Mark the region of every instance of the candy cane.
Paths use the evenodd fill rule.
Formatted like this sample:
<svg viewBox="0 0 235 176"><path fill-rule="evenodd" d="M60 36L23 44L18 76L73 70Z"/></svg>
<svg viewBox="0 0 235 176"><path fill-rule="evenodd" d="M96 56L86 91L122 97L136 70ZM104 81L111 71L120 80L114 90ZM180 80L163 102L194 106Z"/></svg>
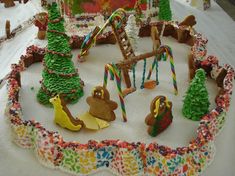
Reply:
<svg viewBox="0 0 235 176"><path fill-rule="evenodd" d="M178 91L176 79L176 75L175 71L174 64L173 56L171 48L168 46L166 46L166 52L170 60L170 63L172 75L173 83L175 95L179 94L178 93Z"/></svg>
<svg viewBox="0 0 235 176"><path fill-rule="evenodd" d="M127 120L126 115L126 111L125 107L124 98L121 87L121 73L119 69L118 71L118 69L114 64L110 65L112 64L108 64L106 65L105 66L104 78L103 87L105 87L106 89L107 85L108 73L111 72L115 76L116 80L116 84L117 88L120 101L120 102L122 113L123 119L125 123Z"/></svg>
<svg viewBox="0 0 235 176"><path fill-rule="evenodd" d="M172 51L170 47L166 45L162 46L160 46L160 48L164 48L165 51L167 56L170 60L170 63L172 75L174 90L175 95L179 94L178 93L177 83L176 79L176 75L174 65L174 63Z"/></svg>
<svg viewBox="0 0 235 176"><path fill-rule="evenodd" d="M174 62L173 57L170 57L171 73L172 72L173 83L175 95L179 94L178 93L178 89L177 87L176 76L174 66Z"/></svg>
<svg viewBox="0 0 235 176"><path fill-rule="evenodd" d="M109 24L111 22L116 18L124 19L126 15L125 10L121 8L118 9L114 12L113 13L105 23L93 37L92 39L91 36L92 32L93 32L95 31L90 32L86 37L84 42L83 43L81 47L81 51L79 55L78 56L79 59L83 57L88 51L92 46L94 46L97 40L97 36L99 36Z"/></svg>

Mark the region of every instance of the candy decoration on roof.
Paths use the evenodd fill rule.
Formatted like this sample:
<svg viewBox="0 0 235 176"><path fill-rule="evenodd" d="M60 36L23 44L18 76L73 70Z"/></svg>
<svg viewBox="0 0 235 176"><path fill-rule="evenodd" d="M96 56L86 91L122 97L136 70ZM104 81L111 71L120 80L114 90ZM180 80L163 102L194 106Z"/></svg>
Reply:
<svg viewBox="0 0 235 176"><path fill-rule="evenodd" d="M198 69L194 78L190 84L190 85L186 93L186 95L183 101L183 107L182 111L184 116L187 118L194 120L200 120L202 116L208 113L210 104L209 99L208 92L205 85L206 78L206 74L204 70L202 69Z"/></svg>
<svg viewBox="0 0 235 176"><path fill-rule="evenodd" d="M64 20L61 16L58 8L56 3L52 3L49 7L49 20L47 33L48 43L48 47L46 50L46 54L43 61L44 67L45 65L42 75L43 79L41 84L41 88L37 94L37 98L40 103L46 105L50 105L49 99L54 96L58 94L62 95L66 103L73 103L77 102L79 98L83 95L83 86L81 85L81 81L78 74L73 62L71 60L72 56L70 46L69 48L68 38L65 34L64 24Z"/></svg>
<svg viewBox="0 0 235 176"><path fill-rule="evenodd" d="M141 4L140 0L136 0L135 7L134 5L136 20L137 22L141 22L141 18L143 15L142 8L141 10L140 4Z"/></svg>

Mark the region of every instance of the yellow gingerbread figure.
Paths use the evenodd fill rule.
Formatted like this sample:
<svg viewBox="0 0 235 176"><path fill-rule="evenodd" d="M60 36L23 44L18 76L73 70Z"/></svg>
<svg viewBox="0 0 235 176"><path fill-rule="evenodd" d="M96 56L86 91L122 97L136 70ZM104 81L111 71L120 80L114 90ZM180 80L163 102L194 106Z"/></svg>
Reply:
<svg viewBox="0 0 235 176"><path fill-rule="evenodd" d="M54 107L54 122L64 128L66 128L72 131L79 131L84 125L84 124L81 120L74 118L65 104L61 98L61 96L60 95L56 95L56 96L50 99L50 101Z"/></svg>

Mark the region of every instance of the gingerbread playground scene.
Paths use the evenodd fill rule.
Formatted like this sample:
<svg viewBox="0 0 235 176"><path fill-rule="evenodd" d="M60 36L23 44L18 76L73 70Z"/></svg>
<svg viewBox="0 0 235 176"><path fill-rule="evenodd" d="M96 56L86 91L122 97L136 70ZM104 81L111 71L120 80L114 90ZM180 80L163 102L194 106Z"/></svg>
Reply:
<svg viewBox="0 0 235 176"><path fill-rule="evenodd" d="M205 25L202 17L217 5L212 3L204 5L202 10L189 7L191 11L182 11L183 5L175 0L122 0L118 1L104 0L44 0L24 1L2 0L0 4L0 57L2 61L0 69L1 123L0 129L1 137L0 151L3 155L0 164L4 175L60 175L111 175L130 176L139 175L178 176L215 175L218 164L222 170L225 166L220 164L220 158L230 154L224 145L232 147L233 141L226 144L222 143L224 136L235 133L231 131L234 112L233 82L235 77L233 61L222 57L227 50L217 50L216 42L210 40L200 26ZM232 168L224 171L228 175L234 172ZM9 162L15 167L10 169ZM218 146L219 154L215 153ZM234 159L231 154L230 162Z"/></svg>

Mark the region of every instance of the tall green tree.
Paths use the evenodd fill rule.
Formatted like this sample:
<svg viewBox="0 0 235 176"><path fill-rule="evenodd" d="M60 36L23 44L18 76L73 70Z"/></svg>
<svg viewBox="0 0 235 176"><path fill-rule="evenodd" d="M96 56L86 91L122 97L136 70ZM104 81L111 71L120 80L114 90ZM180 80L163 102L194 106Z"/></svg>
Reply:
<svg viewBox="0 0 235 176"><path fill-rule="evenodd" d="M185 117L194 120L200 120L202 116L208 113L209 106L210 104L209 99L208 92L205 85L206 75L205 71L202 69L198 69L194 78L190 84L183 101L183 107L182 112Z"/></svg>
<svg viewBox="0 0 235 176"><path fill-rule="evenodd" d="M60 94L63 95L64 99L67 103L73 103L77 102L79 98L83 95L83 88L81 84L81 81L79 77L78 72L73 63L71 59L72 59L71 49L68 42L68 37L65 33L64 23L64 19L62 18L59 10L56 3L52 3L48 8L49 20L47 33L48 43L47 52L44 58L43 62L44 68L42 74L43 80L42 78L41 87L37 95L37 98L40 103L45 105L49 105L49 99L56 94Z"/></svg>
<svg viewBox="0 0 235 176"><path fill-rule="evenodd" d="M169 0L160 0L159 3L159 15L158 13L159 20L167 21L171 21L172 19L172 14Z"/></svg>

